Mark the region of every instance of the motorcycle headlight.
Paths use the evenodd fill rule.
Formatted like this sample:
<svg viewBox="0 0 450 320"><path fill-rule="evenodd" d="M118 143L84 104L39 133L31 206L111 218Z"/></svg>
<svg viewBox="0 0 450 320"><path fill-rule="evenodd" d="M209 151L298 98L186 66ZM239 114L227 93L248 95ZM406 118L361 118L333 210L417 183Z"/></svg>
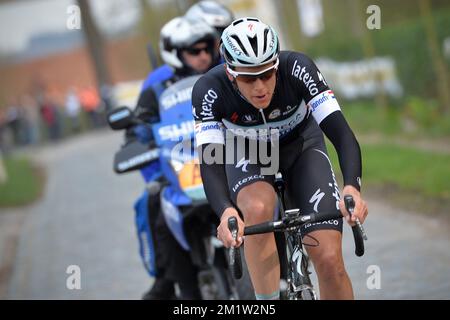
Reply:
<svg viewBox="0 0 450 320"><path fill-rule="evenodd" d="M180 161L172 159L171 158L170 163L175 172L178 173L183 169L184 165L184 163Z"/></svg>

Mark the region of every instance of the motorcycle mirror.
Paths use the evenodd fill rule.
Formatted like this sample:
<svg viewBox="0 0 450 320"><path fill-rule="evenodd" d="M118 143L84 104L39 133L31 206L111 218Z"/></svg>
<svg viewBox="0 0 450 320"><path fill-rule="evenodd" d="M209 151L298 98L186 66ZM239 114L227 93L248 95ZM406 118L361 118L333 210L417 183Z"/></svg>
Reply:
<svg viewBox="0 0 450 320"><path fill-rule="evenodd" d="M133 125L134 116L133 113L130 108L126 107L127 106L122 106L108 112L107 117L107 121L111 129L116 130L120 130L125 129Z"/></svg>

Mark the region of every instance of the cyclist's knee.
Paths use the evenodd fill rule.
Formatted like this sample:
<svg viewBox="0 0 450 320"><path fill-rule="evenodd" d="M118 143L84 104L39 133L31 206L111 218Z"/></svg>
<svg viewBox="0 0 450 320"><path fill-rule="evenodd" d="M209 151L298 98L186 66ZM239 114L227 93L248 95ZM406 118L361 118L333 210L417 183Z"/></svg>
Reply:
<svg viewBox="0 0 450 320"><path fill-rule="evenodd" d="M346 276L345 266L344 265L343 258L339 250L329 250L315 256L314 262L315 268L319 277L323 279L327 279L330 281L334 279L338 279Z"/></svg>
<svg viewBox="0 0 450 320"><path fill-rule="evenodd" d="M250 225L263 222L272 219L273 215L273 206L266 202L258 199L247 203L243 204L240 208L244 216L244 221Z"/></svg>
<svg viewBox="0 0 450 320"><path fill-rule="evenodd" d="M253 224L263 222L272 219L276 200L275 192L271 186L264 182L258 182L245 187L238 194L237 203L239 208L243 214L246 224Z"/></svg>

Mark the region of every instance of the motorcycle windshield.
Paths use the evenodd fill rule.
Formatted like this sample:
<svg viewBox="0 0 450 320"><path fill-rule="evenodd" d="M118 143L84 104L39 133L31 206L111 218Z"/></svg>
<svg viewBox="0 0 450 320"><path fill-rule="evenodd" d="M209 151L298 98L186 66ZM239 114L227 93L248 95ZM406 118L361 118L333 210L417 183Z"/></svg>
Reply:
<svg viewBox="0 0 450 320"><path fill-rule="evenodd" d="M192 88L200 76L192 76L177 82L165 90L161 95L159 101L159 108L161 121L153 126L153 131L156 142L159 146L170 144L173 145L183 140L192 139L194 138L194 120L192 114L192 105L191 100Z"/></svg>

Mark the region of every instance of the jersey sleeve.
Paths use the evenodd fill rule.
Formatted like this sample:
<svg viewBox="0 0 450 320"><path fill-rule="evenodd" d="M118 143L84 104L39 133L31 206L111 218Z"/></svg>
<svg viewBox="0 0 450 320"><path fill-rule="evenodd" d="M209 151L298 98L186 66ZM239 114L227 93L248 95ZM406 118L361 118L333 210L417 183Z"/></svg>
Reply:
<svg viewBox="0 0 450 320"><path fill-rule="evenodd" d="M213 81L207 77L203 76L197 82L194 86L192 93L192 110L195 122L195 134L197 147L202 145L211 143L220 144L225 144L224 131L224 126L221 119L220 106L222 100L218 92L217 86L212 85Z"/></svg>
<svg viewBox="0 0 450 320"><path fill-rule="evenodd" d="M361 150L358 142L353 132L349 126L342 113L343 112L335 112L327 117L320 125L322 130L334 146L337 152L344 181L344 185L353 185L358 191L361 188L362 164Z"/></svg>
<svg viewBox="0 0 450 320"><path fill-rule="evenodd" d="M222 123L222 114L219 108L224 105L219 93L218 86L214 86L214 79L204 76L198 80L193 89L192 96L192 109L194 118L196 123L195 128L196 143L199 151L200 160L200 170L205 191L207 198L213 209L220 218L226 208L233 206L229 193L227 180L225 170L224 159L218 159L219 161L208 164L204 162L204 150L211 145L216 145L218 154L224 155L225 144L224 131L224 126Z"/></svg>
<svg viewBox="0 0 450 320"><path fill-rule="evenodd" d="M333 92L329 87L325 79L313 61L304 54L292 52L289 56L287 61L288 65L287 69L290 74L288 76L295 88L299 89L299 93L303 96L309 110L319 125L328 115L329 115L336 111L341 111L340 107Z"/></svg>

